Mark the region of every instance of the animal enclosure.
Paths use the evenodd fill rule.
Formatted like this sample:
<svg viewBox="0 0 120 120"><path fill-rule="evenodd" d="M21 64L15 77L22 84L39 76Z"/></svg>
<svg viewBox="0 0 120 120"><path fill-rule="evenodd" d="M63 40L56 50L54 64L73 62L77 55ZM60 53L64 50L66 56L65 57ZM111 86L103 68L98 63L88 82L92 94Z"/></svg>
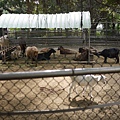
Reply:
<svg viewBox="0 0 120 120"><path fill-rule="evenodd" d="M99 119L106 119L116 120L116 118L119 118L119 98L120 88L119 90L120 82L120 74L119 76L120 69L115 67L114 68L92 69L92 68L75 70L74 69L70 69L54 71L51 70L31 72L27 73L28 72L20 73L12 73L12 76L11 74L1 75L0 79L4 79L2 80L1 81L1 97L0 106L1 110L0 115L1 113L1 118L6 119L23 119L23 118L29 120L33 118L41 119L45 119L47 120L48 118L53 120L58 118L62 120L63 119L71 119L73 120L77 118L78 119L87 120L88 117ZM92 90L92 93L94 97L91 99L88 95L89 91L87 88L85 95L86 96L82 96L83 88L82 86L77 86L76 88L79 94L78 94L73 90L71 93L71 100L69 100L68 96L70 87L71 79L71 75L87 74L94 73L104 74L107 78L106 82L108 82L106 84L100 83L100 82L96 84ZM10 79L12 80L6 80L6 78ZM58 73L59 74L54 74L54 73ZM96 115L99 114L99 116ZM56 77L51 77L54 76Z"/></svg>
<svg viewBox="0 0 120 120"><path fill-rule="evenodd" d="M0 82L1 95L0 96L0 111L1 119L15 119L22 120L20 119L30 120L35 119L48 120L46 119L54 120L58 119L63 120L69 119L74 120L78 119L84 120L93 119L98 120L102 119L109 120L117 120L120 115L120 107L119 103L120 93L120 71L119 69L120 63L116 63L115 58L108 58L107 63L104 63L104 59L102 56L98 57L95 55L91 55L91 62L85 61L74 61L74 58L78 55L80 55L79 50L80 47L88 47L88 41L84 41L81 30L68 30L67 32L58 30L34 30L30 31L27 29L23 30L9 31L8 35L10 39L10 46L15 46L19 45L19 39L23 38L26 42L26 46L36 46L39 51L39 58L44 52L44 57L50 59L38 60L37 62L37 66L33 63L29 62L29 64L25 63L28 62L25 56L20 56L18 59L6 60L5 63L1 60L0 65L1 65L0 70L1 71ZM103 84L101 81L96 83L92 90L92 94L94 97L92 98L89 96L90 92L88 88L85 90L84 96L82 95L84 87L79 85L76 86L77 93L73 88L70 94L71 99L69 101L69 93L70 85L72 81L70 76L85 75L87 74L102 75L106 75L106 84ZM90 45L95 48L99 52L107 48L119 48L120 46L118 36L111 41L112 37L107 38L105 37L92 36L91 32L91 41ZM78 52L76 54L60 54L60 50L57 49L62 46L66 49ZM46 53L53 48L56 51L49 56L45 57ZM76 71L79 69L81 71ZM65 35L68 34L68 36Z"/></svg>

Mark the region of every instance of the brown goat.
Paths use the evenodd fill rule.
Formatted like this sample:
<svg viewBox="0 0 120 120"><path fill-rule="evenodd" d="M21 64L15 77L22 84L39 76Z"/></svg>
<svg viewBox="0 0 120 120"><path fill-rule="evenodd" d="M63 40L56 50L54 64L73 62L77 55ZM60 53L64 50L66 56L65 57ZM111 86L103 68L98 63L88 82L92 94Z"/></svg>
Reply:
<svg viewBox="0 0 120 120"><path fill-rule="evenodd" d="M34 60L35 62L36 60L36 64L37 66L37 62L38 52L38 48L35 46L31 46L33 47L27 47L25 53L25 54L27 58L27 60L30 59L32 60L32 64Z"/></svg>
<svg viewBox="0 0 120 120"><path fill-rule="evenodd" d="M84 51L75 58L72 60L79 61L87 61L88 59L88 52L90 51L86 50Z"/></svg>
<svg viewBox="0 0 120 120"><path fill-rule="evenodd" d="M79 53L82 53L80 54L75 58L72 60L79 61L88 61L89 50L90 50L90 54L92 54L96 55L97 51L94 47L90 47L90 49L85 47L81 48L79 48Z"/></svg>
<svg viewBox="0 0 120 120"><path fill-rule="evenodd" d="M77 54L77 52L69 49L63 48L65 47L60 46L59 48L58 46L58 50L60 50L60 54Z"/></svg>

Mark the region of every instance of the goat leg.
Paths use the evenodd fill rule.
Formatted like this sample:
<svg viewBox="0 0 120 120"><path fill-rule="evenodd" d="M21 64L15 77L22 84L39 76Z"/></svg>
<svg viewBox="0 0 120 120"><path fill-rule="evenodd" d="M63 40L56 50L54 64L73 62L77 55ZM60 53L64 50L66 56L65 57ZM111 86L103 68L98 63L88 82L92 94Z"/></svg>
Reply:
<svg viewBox="0 0 120 120"><path fill-rule="evenodd" d="M83 91L82 93L83 97L85 97L84 94L86 90L87 87L85 87L84 86Z"/></svg>
<svg viewBox="0 0 120 120"><path fill-rule="evenodd" d="M71 98L70 96L72 87L73 87L71 83L69 90L68 97L69 101Z"/></svg>
<svg viewBox="0 0 120 120"><path fill-rule="evenodd" d="M107 57L104 57L104 63L107 63Z"/></svg>
<svg viewBox="0 0 120 120"><path fill-rule="evenodd" d="M119 63L119 56L117 56L116 59L117 60L116 63Z"/></svg>
<svg viewBox="0 0 120 120"><path fill-rule="evenodd" d="M89 93L91 100L93 98L92 91L92 87L90 87L90 93Z"/></svg>

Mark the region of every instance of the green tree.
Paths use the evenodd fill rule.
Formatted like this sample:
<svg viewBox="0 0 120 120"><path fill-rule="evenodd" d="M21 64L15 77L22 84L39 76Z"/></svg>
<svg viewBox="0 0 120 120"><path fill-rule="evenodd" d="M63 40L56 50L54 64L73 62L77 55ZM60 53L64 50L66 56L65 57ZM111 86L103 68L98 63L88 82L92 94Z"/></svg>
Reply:
<svg viewBox="0 0 120 120"><path fill-rule="evenodd" d="M2 8L4 12L5 11L6 11L10 13L32 13L30 14L47 13L45 14L50 13L54 14L57 13L62 13L74 11L90 11L91 15L92 26L92 30L93 28L94 30L99 23L99 22L108 21L115 21L119 20L120 8L120 1L118 0L1 0L0 3L0 8Z"/></svg>

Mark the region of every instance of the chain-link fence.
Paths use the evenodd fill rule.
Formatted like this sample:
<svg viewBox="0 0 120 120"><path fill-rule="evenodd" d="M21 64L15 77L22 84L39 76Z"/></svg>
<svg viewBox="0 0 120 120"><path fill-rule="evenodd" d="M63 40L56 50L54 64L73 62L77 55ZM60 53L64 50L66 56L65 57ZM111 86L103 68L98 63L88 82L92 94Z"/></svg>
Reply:
<svg viewBox="0 0 120 120"><path fill-rule="evenodd" d="M15 119L30 120L35 119L42 120L46 119L55 120L57 119L62 120L73 120L78 119L85 120L89 120L93 119L98 120L102 119L103 120L116 120L120 119L120 108L119 104L120 94L120 62L116 63L117 59L119 62L119 55L111 58L110 56L107 57L107 61L105 63L105 57L96 55L104 49L119 48L120 43L119 36L119 29L115 30L115 34L111 36L111 34L106 34L112 32L106 28L102 31L98 30L97 31L93 30L94 31L75 29L64 29L66 30L58 29L59 30L53 29L54 30L46 29L37 29L12 30L8 31L8 37L10 41L10 46L7 48L1 49L0 60L0 72L1 70L0 79L0 119L11 120ZM44 54L41 59L37 60L37 65L33 59L33 63L25 56L21 54L17 57L15 56L11 57L11 54L15 53L14 51L20 50L15 48L19 45L21 40L25 41L26 47L31 46L36 46L38 49L39 57ZM83 82L79 82L75 89L71 88L71 82L78 79L77 75L82 76L81 80L85 82L85 75L89 75L87 74L92 74L96 76L102 77L102 75L106 76L106 84L101 80L96 82L94 86L89 83L84 83L85 85L81 85ZM79 53L79 48L83 48L85 47L90 50L90 54L83 53ZM58 47L63 46L67 52L68 53L62 53ZM50 55L46 57L46 52L52 49L51 48L55 50ZM88 43L88 35L90 31L90 49ZM81 56L87 58L81 61ZM84 89L87 85L89 88ZM72 53L74 54L67 54Z"/></svg>
<svg viewBox="0 0 120 120"><path fill-rule="evenodd" d="M92 29L90 30L86 29L82 29L82 30L78 28L72 29L73 28L60 29L62 28L54 29L47 29L43 28L37 29L17 29L8 31L8 34L12 45L14 45L18 44L20 36L21 37L23 38L21 39L25 39L28 45L35 45L39 47L39 48L48 47L57 47L60 45L76 49L78 50L78 47L83 46L88 46L89 40L89 33L90 35L90 45L95 47L99 46L98 48L104 49L103 48L104 45L104 48L113 47L119 47L119 39L120 33L119 22L115 23L114 24L118 26L113 29L111 27L113 23L111 22L101 22L96 29Z"/></svg>
<svg viewBox="0 0 120 120"><path fill-rule="evenodd" d="M72 69L52 70L48 70L28 72L8 72L0 74L0 89L1 93L0 98L0 118L5 120L9 119L13 119L32 120L32 119L47 120L47 119L54 120L58 119L63 120L69 119L73 120L78 119L84 120L93 119L97 120L101 119L108 120L108 119L113 120L118 120L120 116L120 100L119 102L120 96L120 67L103 67L101 68L90 68ZM93 78L84 86L83 83L88 79L84 77L79 79L77 87L76 85L76 90L72 89L70 93L70 87L73 82L77 80L77 76L81 76L91 74L99 77L104 75L106 77L105 82L101 80L95 82ZM84 88L88 86L88 87L83 95ZM70 100L69 97L69 92L70 94ZM75 77L73 80L73 75ZM92 93L92 96L89 95ZM91 89L87 89L90 87Z"/></svg>

